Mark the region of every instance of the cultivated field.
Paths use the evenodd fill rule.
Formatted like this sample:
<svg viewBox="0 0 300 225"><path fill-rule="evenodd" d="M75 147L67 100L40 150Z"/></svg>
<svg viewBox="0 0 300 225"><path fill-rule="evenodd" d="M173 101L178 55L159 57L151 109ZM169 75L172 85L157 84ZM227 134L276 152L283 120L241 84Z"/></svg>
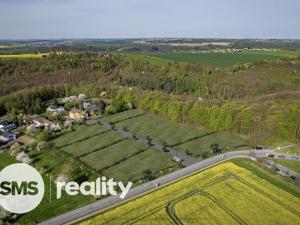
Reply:
<svg viewBox="0 0 300 225"><path fill-rule="evenodd" d="M94 224L158 224L162 225L169 224L194 224L201 221L205 224L258 224L256 223L265 224L300 224L300 203L299 198L258 177L253 173L231 162L229 162L214 167L160 189L144 196L128 202L92 218L82 222L83 225Z"/></svg>
<svg viewBox="0 0 300 225"><path fill-rule="evenodd" d="M25 58L40 58L45 57L49 55L49 53L36 53L38 54L32 53L25 53L23 54L14 54L0 55L0 58L6 59Z"/></svg>
<svg viewBox="0 0 300 225"><path fill-rule="evenodd" d="M156 142L163 144L166 143L173 146L178 150L186 153L187 151L196 157L200 157L204 153L210 152L210 144L218 144L220 149L224 151L237 149L241 149L246 144L244 140L237 136L222 132L214 132L187 127L158 117L135 110L131 110L107 117L103 118L103 120L115 123L116 126L121 128L126 127L129 131L129 132L138 136L146 137L148 135Z"/></svg>
<svg viewBox="0 0 300 225"><path fill-rule="evenodd" d="M195 53L175 52L167 53L149 54L145 55L141 54L130 55L130 57L134 57L143 56L148 61L158 65L162 65L167 62L165 60L179 62L198 63L203 64L215 67L226 68L234 66L236 64L241 64L248 63L261 60L275 60L280 58L291 57L297 57L299 54L299 52L287 51L246 51L248 52L232 53Z"/></svg>

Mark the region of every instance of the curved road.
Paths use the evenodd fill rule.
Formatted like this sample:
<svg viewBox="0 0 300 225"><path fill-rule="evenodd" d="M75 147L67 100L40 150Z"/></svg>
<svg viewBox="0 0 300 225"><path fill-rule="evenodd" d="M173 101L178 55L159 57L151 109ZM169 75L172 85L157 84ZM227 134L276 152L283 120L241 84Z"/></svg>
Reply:
<svg viewBox="0 0 300 225"><path fill-rule="evenodd" d="M276 157L284 155L285 158L288 159L293 160L291 155L273 152L272 150L246 150L242 151L237 151L229 152L212 157L171 173L164 176L138 186L131 189L128 193L125 199L120 199L118 195L108 197L85 206L68 212L43 222L39 225L51 225L70 224L82 219L93 215L124 202L130 200L146 193L152 191L157 188L156 186L159 182L160 186L163 186L172 183L178 180L196 173L200 170L205 169L221 162L236 158L240 158L244 157L249 158L252 156L261 157L266 157L268 153L272 153Z"/></svg>

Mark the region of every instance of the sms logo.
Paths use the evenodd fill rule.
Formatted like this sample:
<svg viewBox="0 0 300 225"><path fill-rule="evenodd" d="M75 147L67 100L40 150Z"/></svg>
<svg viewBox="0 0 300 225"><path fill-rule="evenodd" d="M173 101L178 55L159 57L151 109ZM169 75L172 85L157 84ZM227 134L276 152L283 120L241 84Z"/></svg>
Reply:
<svg viewBox="0 0 300 225"><path fill-rule="evenodd" d="M0 172L0 205L6 210L10 212L20 214L25 213L31 211L39 205L44 195L44 183L42 178L38 171L34 168L26 164L20 163L16 163L18 164L13 164L6 167Z"/></svg>

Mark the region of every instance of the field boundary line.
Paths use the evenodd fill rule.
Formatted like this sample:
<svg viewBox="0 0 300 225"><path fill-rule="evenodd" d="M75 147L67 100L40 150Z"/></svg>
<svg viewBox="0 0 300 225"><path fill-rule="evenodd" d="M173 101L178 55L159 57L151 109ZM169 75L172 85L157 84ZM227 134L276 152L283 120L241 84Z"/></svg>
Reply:
<svg viewBox="0 0 300 225"><path fill-rule="evenodd" d="M112 130L106 130L104 131L103 131L94 135L84 138L78 140L64 145L58 147L57 149L59 150L65 147L81 142L92 138L109 132Z"/></svg>
<svg viewBox="0 0 300 225"><path fill-rule="evenodd" d="M108 147L112 146L121 142L128 139L129 138L121 138L123 139L118 139L118 140L111 143L103 146L92 151L88 153L85 153L81 155L75 157L73 158L79 159L86 156L99 151L103 150Z"/></svg>

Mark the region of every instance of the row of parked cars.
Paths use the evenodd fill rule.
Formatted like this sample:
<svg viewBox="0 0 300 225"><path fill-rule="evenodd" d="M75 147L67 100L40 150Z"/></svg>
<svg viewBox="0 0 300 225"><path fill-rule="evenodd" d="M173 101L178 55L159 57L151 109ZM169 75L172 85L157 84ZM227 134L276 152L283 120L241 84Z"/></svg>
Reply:
<svg viewBox="0 0 300 225"><path fill-rule="evenodd" d="M275 171L280 174L284 176L288 176L292 179L295 180L297 177L294 175L289 175L289 170L282 168L282 167L280 168L276 166L275 167ZM267 161L265 165L266 167L271 168L273 164L269 161ZM288 159L295 160L300 160L300 158L296 156L292 156L292 157ZM267 154L267 157L271 158L275 158L275 155L270 153L271 154ZM284 155L278 155L277 158L284 159L287 157Z"/></svg>

